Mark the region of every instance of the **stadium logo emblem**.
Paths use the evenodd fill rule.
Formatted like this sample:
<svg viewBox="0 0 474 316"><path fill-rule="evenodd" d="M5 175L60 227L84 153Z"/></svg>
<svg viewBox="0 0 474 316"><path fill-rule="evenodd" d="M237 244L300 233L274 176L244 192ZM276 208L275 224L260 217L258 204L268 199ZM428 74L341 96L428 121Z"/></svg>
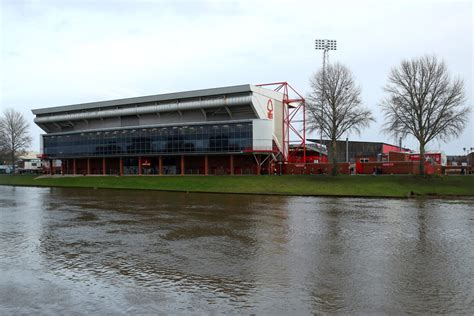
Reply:
<svg viewBox="0 0 474 316"><path fill-rule="evenodd" d="M273 104L271 99L269 99L267 103L267 115L268 119L273 119L273 108L274 110Z"/></svg>

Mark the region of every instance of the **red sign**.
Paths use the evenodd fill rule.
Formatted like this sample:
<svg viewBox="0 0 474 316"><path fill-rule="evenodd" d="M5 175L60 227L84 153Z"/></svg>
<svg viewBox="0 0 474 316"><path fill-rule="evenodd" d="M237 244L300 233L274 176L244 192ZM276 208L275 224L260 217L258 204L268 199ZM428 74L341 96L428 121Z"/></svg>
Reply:
<svg viewBox="0 0 474 316"><path fill-rule="evenodd" d="M273 108L274 110L273 104L271 99L269 99L267 103L267 115L268 119L273 119Z"/></svg>
<svg viewBox="0 0 474 316"><path fill-rule="evenodd" d="M441 154L439 153L425 153L425 161L427 161L434 160L437 164L441 164ZM420 159L420 155L418 154L411 154L408 158L412 161L419 161Z"/></svg>

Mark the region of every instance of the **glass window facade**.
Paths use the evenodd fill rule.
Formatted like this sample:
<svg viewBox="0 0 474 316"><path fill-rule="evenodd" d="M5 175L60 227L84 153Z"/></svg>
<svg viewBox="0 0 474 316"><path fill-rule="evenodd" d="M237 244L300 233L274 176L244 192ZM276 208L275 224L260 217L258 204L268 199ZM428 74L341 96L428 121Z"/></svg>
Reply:
<svg viewBox="0 0 474 316"><path fill-rule="evenodd" d="M219 153L238 152L252 148L252 122L236 123L205 125L193 125L174 127L159 127L109 130L58 135L43 135L43 152L50 157L78 157L134 155L161 154L211 153Z"/></svg>

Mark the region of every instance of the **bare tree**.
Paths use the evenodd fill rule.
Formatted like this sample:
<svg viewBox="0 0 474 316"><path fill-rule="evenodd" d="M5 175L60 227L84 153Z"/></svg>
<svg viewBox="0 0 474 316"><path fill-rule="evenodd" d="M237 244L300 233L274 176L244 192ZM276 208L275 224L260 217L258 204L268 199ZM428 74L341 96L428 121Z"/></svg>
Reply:
<svg viewBox="0 0 474 316"><path fill-rule="evenodd" d="M420 174L425 174L425 147L430 141L437 139L446 141L450 138L460 136L468 120L470 108L464 105L465 101L464 82L460 79L452 79L447 70L446 64L435 56L426 56L402 61L400 65L392 69L389 75L387 84L384 89L388 96L380 103L385 116L385 131L395 137L410 135L414 136L419 142L420 158Z"/></svg>
<svg viewBox="0 0 474 316"><path fill-rule="evenodd" d="M0 165L5 164L8 159L7 154L5 152L4 147L3 149L0 143Z"/></svg>
<svg viewBox="0 0 474 316"><path fill-rule="evenodd" d="M12 163L13 173L15 172L15 165L20 155L24 154L31 141L28 129L29 126L22 114L12 109L6 109L0 119L0 152L4 152Z"/></svg>
<svg viewBox="0 0 474 316"><path fill-rule="evenodd" d="M327 65L325 72L321 70L314 75L311 79L311 83L312 91L308 97L307 107L309 115L308 122L308 131L317 131L329 139L332 147L328 150L333 167L332 173L334 176L337 172L337 141L343 134L353 132L360 133L361 129L369 126L374 119L370 111L362 105L360 96L361 92L360 88L356 86L351 71L345 66L338 63Z"/></svg>

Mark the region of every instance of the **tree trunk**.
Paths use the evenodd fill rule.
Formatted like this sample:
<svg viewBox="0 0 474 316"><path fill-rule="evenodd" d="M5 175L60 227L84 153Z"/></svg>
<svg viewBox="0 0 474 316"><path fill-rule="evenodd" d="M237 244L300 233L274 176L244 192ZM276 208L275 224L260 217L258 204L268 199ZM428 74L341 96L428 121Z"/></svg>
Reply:
<svg viewBox="0 0 474 316"><path fill-rule="evenodd" d="M420 162L419 167L420 175L425 175L425 147L424 143L420 142Z"/></svg>
<svg viewBox="0 0 474 316"><path fill-rule="evenodd" d="M337 164L336 152L337 148L337 142L336 140L332 140L331 143L332 155L331 160L332 158L332 174L333 176L337 175L338 171Z"/></svg>
<svg viewBox="0 0 474 316"><path fill-rule="evenodd" d="M11 156L12 172L12 174L15 174L15 153L12 149Z"/></svg>

